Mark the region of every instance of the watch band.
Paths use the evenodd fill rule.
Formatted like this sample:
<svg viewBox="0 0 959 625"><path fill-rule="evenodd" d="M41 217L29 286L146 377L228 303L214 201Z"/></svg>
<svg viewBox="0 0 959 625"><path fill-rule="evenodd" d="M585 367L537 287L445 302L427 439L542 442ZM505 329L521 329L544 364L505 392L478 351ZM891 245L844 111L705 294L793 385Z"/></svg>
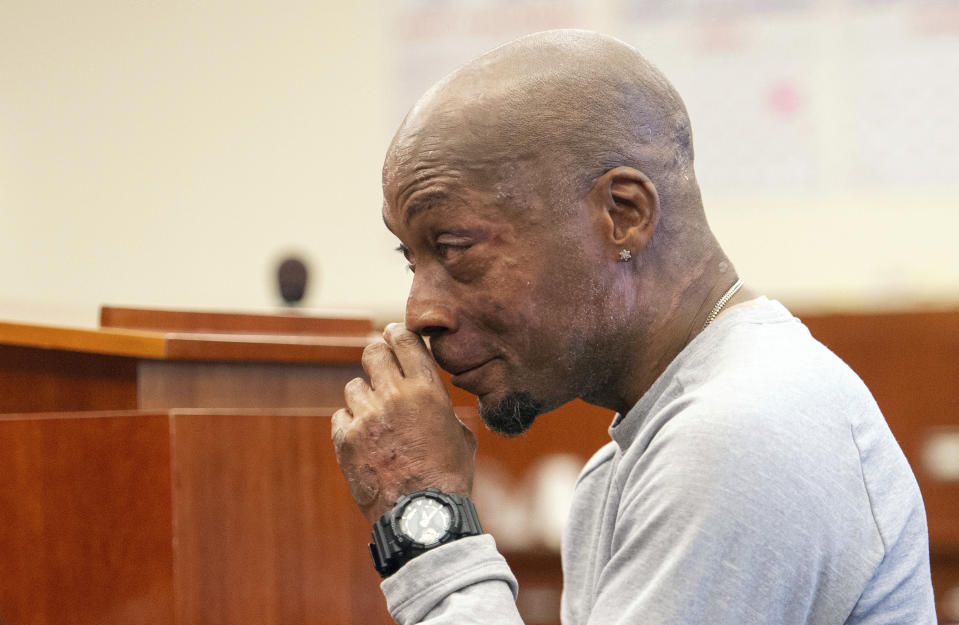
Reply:
<svg viewBox="0 0 959 625"><path fill-rule="evenodd" d="M439 546L467 536L479 535L483 533L475 507L469 498L432 488L414 492L400 497L394 507L385 513L373 526L372 536L373 542L368 545L375 569L384 578L390 576L410 560L419 555ZM422 498L429 498L440 502L450 512L450 524L444 535L427 545L417 542L404 533L398 525L404 511L411 503Z"/></svg>

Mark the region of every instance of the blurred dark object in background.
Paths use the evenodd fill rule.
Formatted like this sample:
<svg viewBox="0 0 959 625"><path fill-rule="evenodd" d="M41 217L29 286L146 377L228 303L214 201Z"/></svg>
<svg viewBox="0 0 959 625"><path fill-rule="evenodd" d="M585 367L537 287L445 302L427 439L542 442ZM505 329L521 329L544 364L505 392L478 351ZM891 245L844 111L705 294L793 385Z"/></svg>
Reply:
<svg viewBox="0 0 959 625"><path fill-rule="evenodd" d="M296 256L288 256L279 263L277 271L277 277L280 294L285 303L290 306L297 306L304 297L307 289L309 278L309 271L304 261Z"/></svg>

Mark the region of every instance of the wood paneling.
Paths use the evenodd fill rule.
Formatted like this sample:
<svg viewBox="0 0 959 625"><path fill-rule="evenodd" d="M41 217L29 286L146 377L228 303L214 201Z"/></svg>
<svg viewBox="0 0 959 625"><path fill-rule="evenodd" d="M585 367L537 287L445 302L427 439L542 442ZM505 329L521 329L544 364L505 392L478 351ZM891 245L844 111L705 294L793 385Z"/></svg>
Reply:
<svg viewBox="0 0 959 625"><path fill-rule="evenodd" d="M162 334L127 330L97 330L16 323L0 322L0 344L88 353L93 353L148 358L164 357L166 352L166 342Z"/></svg>
<svg viewBox="0 0 959 625"><path fill-rule="evenodd" d="M145 410L180 408L258 408L339 407L344 404L343 388L350 379L362 375L362 368L357 364L292 364L282 363L182 361L140 361L139 366L139 407Z"/></svg>
<svg viewBox="0 0 959 625"><path fill-rule="evenodd" d="M370 528L353 503L333 455L328 417L226 414L174 414L174 475L178 546L176 567L178 624L233 624L237 623L335 625L350 623L372 625L391 623L366 549Z"/></svg>
<svg viewBox="0 0 959 625"><path fill-rule="evenodd" d="M0 417L0 568L0 616L7 625L42 625L171 624L173 615L173 560L170 505L171 498L168 417L162 414L127 415L80 417L68 415L31 418Z"/></svg>
<svg viewBox="0 0 959 625"><path fill-rule="evenodd" d="M366 335L373 331L372 323L369 319L332 318L290 313L259 314L165 310L103 306L100 312L100 327L179 332L281 334L346 335Z"/></svg>
<svg viewBox="0 0 959 625"><path fill-rule="evenodd" d="M163 357L167 359L186 360L202 360L342 363L347 362L359 362L363 351L370 339L364 336L257 335L235 334L168 333L164 335L166 348Z"/></svg>
<svg viewBox="0 0 959 625"><path fill-rule="evenodd" d="M0 344L0 413L133 409L137 408L137 361L132 358L81 352L25 347Z"/></svg>
<svg viewBox="0 0 959 625"><path fill-rule="evenodd" d="M949 553L933 552L931 556L932 580L936 590L937 608L940 623L944 625L959 623L959 554Z"/></svg>
<svg viewBox="0 0 959 625"><path fill-rule="evenodd" d="M388 625L390 621L366 547L371 529L353 503L336 463L330 439L330 418L319 414L192 410L166 413L88 413L0 417L0 441L7 453L0 454L0 617L8 625L150 625L235 625L245 623L261 625Z"/></svg>
<svg viewBox="0 0 959 625"><path fill-rule="evenodd" d="M363 349L371 339L367 336L340 336L253 334L230 334L187 332L152 332L136 330L114 329L95 330L0 322L0 345L133 357L142 359L254 361L273 362L359 362Z"/></svg>
<svg viewBox="0 0 959 625"><path fill-rule="evenodd" d="M350 379L363 373L359 363L363 350L370 340L367 336L334 336L168 333L121 330L87 330L0 322L0 413L93 410L158 409L199 407L222 408L337 406L343 404L343 386Z"/></svg>

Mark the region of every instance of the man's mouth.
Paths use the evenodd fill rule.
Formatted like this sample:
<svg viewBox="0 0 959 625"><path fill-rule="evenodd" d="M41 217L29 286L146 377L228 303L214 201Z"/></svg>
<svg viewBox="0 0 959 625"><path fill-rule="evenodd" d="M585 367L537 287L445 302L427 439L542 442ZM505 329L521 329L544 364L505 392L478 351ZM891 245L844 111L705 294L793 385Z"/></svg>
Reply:
<svg viewBox="0 0 959 625"><path fill-rule="evenodd" d="M464 368L455 373L451 373L450 382L457 387L477 395L482 392L482 379L484 375L486 367L493 359L475 365Z"/></svg>
<svg viewBox="0 0 959 625"><path fill-rule="evenodd" d="M499 358L492 350L486 349L477 344L469 344L455 345L446 341L446 337L437 337L431 344L432 355L440 367L450 374L450 381L452 385L475 395L491 392L490 386L493 382L492 369L488 366Z"/></svg>

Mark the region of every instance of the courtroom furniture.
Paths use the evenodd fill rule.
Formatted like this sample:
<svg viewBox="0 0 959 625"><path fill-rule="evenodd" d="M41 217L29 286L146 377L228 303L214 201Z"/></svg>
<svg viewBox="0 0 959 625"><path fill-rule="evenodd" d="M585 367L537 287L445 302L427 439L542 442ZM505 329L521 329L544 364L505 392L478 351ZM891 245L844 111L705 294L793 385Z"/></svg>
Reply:
<svg viewBox="0 0 959 625"><path fill-rule="evenodd" d="M371 320L363 318L321 317L307 314L288 312L265 314L230 312L192 311L102 306L100 312L100 327L149 330L173 332L279 334L283 335L298 334L308 334L326 336L346 335L351 336L363 336L372 333L374 329Z"/></svg>
<svg viewBox="0 0 959 625"><path fill-rule="evenodd" d="M326 625L391 624L365 547L370 528L353 504L330 445L330 417L311 411L183 411L173 410L66 413L0 416L0 536L0 619L7 625L188 625Z"/></svg>
<svg viewBox="0 0 959 625"><path fill-rule="evenodd" d="M0 419L0 623L92 623L388 623L376 575L369 566L365 545L368 526L355 508L333 458L328 415L343 403L343 384L363 372L359 362L373 325L366 319L325 319L299 315L257 315L103 308L101 329L65 328L23 323L0 323L0 414ZM205 408L227 412L190 412Z"/></svg>
<svg viewBox="0 0 959 625"><path fill-rule="evenodd" d="M164 409L182 407L213 408L271 408L341 405L343 384L362 373L359 361L369 335L325 335L132 330L115 328L83 329L0 322L0 413L95 410Z"/></svg>

